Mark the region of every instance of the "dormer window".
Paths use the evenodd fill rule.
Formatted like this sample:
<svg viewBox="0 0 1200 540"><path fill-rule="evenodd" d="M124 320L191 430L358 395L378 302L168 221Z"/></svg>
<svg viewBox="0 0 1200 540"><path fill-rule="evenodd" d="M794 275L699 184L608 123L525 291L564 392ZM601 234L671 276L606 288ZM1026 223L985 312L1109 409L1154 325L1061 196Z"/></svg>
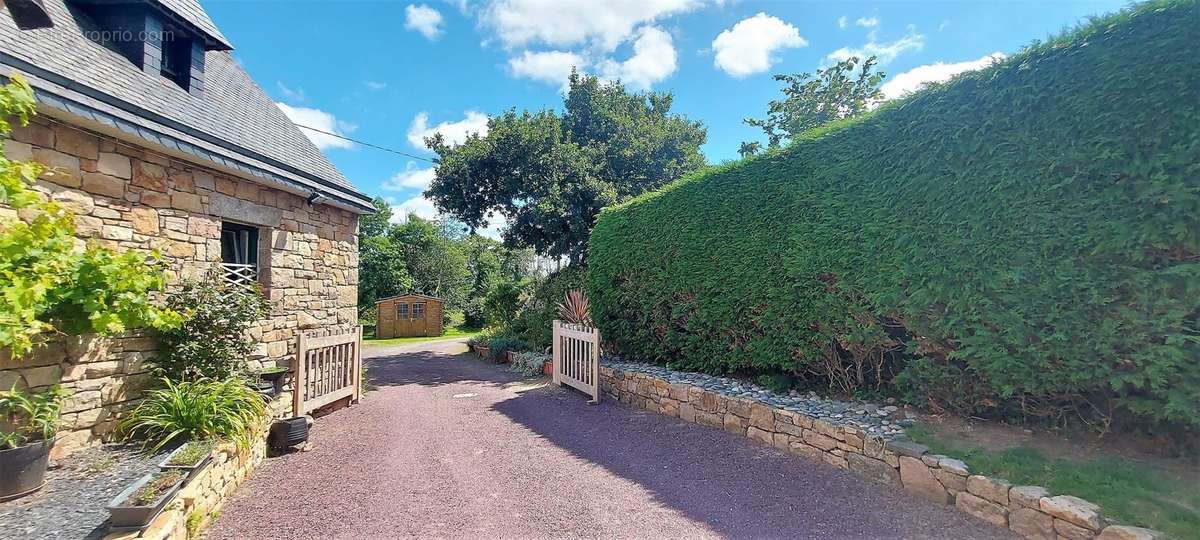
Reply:
<svg viewBox="0 0 1200 540"><path fill-rule="evenodd" d="M164 29L161 41L161 56L159 67L161 75L173 81L186 90L189 86L191 75L191 62L192 40L185 38L175 29Z"/></svg>
<svg viewBox="0 0 1200 540"><path fill-rule="evenodd" d="M230 48L227 42L211 27L211 21L199 25L188 18L188 13L179 13L166 9L159 3L119 2L107 0L68 0L68 4L87 37L124 56L145 73L162 77L194 95L200 95L204 85L205 51L215 49L226 50Z"/></svg>

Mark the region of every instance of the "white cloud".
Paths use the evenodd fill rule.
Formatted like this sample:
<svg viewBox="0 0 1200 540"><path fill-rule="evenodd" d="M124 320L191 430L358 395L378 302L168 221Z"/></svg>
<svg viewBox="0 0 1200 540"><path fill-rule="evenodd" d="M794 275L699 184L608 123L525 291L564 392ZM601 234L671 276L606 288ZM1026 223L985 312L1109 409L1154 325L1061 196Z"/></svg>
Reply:
<svg viewBox="0 0 1200 540"><path fill-rule="evenodd" d="M857 48L843 47L827 55L827 59L835 61L845 60L852 56L864 59L870 56L876 56L880 65L885 65L889 63L902 53L912 50L921 50L924 45L924 36L916 32L914 28L910 26L906 35L896 41L885 43L878 43L872 36L870 41L862 46Z"/></svg>
<svg viewBox="0 0 1200 540"><path fill-rule="evenodd" d="M520 57L509 58L509 65L514 76L528 78L565 87L572 68L582 69L587 61L580 55L575 53L562 51L554 51L536 52L524 51Z"/></svg>
<svg viewBox="0 0 1200 540"><path fill-rule="evenodd" d="M417 195L404 201L397 205L393 205L393 215L391 219L392 223L401 223L405 222L410 214L415 214L424 219L434 219L440 215L432 201L421 195Z"/></svg>
<svg viewBox="0 0 1200 540"><path fill-rule="evenodd" d="M703 4L702 0L491 0L482 10L480 17L482 25L494 31L497 38L508 49L538 44L559 48L584 45L605 53L613 50L632 35L636 27L673 15L694 9Z"/></svg>
<svg viewBox="0 0 1200 540"><path fill-rule="evenodd" d="M837 22L839 29L843 29L847 28L848 24L848 18L844 15L838 18Z"/></svg>
<svg viewBox="0 0 1200 540"><path fill-rule="evenodd" d="M947 81L957 74L986 67L997 61L1004 59L1007 56L1000 52L995 52L975 60L949 64L940 62L932 64L920 66L894 76L880 87L886 99L894 99L910 92L917 91L927 83Z"/></svg>
<svg viewBox="0 0 1200 540"><path fill-rule="evenodd" d="M863 18L858 18L855 22L856 25L863 27L869 28L877 26L879 22L878 18L874 17L861 17Z"/></svg>
<svg viewBox="0 0 1200 540"><path fill-rule="evenodd" d="M293 123L313 129L299 128L309 138L318 149L323 150L334 148L341 148L346 149L353 148L354 144L349 141L314 130L318 130L341 136L345 136L355 129L355 125L337 120L335 116L319 109L300 107L294 107L281 102L275 103Z"/></svg>
<svg viewBox="0 0 1200 540"><path fill-rule="evenodd" d="M940 32L944 30L951 25L951 21L949 20L943 20L939 25L937 30Z"/></svg>
<svg viewBox="0 0 1200 540"><path fill-rule="evenodd" d="M442 31L440 27L443 21L442 15L435 9L424 4L418 5L409 4L405 10L406 18L404 28L417 31L429 40L434 40L438 38Z"/></svg>
<svg viewBox="0 0 1200 540"><path fill-rule="evenodd" d="M416 148L427 149L423 139L437 133L441 133L447 144L454 145L460 144L466 140L468 135L472 133L477 133L482 136L487 134L488 128L487 124L488 118L486 114L476 111L466 111L464 119L454 122L442 122L430 128L427 112L419 112L412 122L407 133L407 139Z"/></svg>
<svg viewBox="0 0 1200 540"><path fill-rule="evenodd" d="M300 103L307 101L307 96L302 88L290 88L281 81L277 81L277 86L284 99L291 102Z"/></svg>
<svg viewBox="0 0 1200 540"><path fill-rule="evenodd" d="M677 56L670 34L658 27L649 26L641 28L633 45L633 55L622 63L607 58L597 66L602 76L608 79L618 79L636 89L648 89L651 85L668 77L677 69Z"/></svg>
<svg viewBox="0 0 1200 540"><path fill-rule="evenodd" d="M424 191L429 187L436 175L436 171L434 167L421 168L415 163L411 161L407 163L405 171L396 173L382 184L382 188L391 191L402 191L408 189L417 189Z"/></svg>
<svg viewBox="0 0 1200 540"><path fill-rule="evenodd" d="M364 86L368 89L372 91L379 91L384 89L387 87L387 83L378 81L368 80L363 82Z"/></svg>
<svg viewBox="0 0 1200 540"><path fill-rule="evenodd" d="M796 27L777 18L760 12L752 17L740 21L731 28L720 33L711 44L715 52L714 65L734 77L741 78L766 71L778 60L777 53L781 49L807 46L807 41L802 37Z"/></svg>
<svg viewBox="0 0 1200 540"><path fill-rule="evenodd" d="M392 208L393 212L390 222L394 224L401 224L406 222L409 215L414 213L423 219L429 220L446 218L447 216L439 212L431 201L419 194L401 201L394 197L383 197ZM484 228L474 231L482 236L498 240L502 240L501 233L508 225L506 217L499 213L493 213L487 219L488 225Z"/></svg>

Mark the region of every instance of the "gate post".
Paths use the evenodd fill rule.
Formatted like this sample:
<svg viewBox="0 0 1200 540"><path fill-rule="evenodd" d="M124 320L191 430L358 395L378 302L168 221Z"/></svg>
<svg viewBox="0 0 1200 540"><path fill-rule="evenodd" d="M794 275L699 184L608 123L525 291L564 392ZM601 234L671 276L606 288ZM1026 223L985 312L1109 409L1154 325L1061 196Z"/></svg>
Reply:
<svg viewBox="0 0 1200 540"><path fill-rule="evenodd" d="M307 345L304 331L298 329L297 334L297 341L296 356L294 360L293 378L293 416L302 416L304 413L303 409L306 376L305 369L307 350Z"/></svg>
<svg viewBox="0 0 1200 540"><path fill-rule="evenodd" d="M552 328L552 382L556 385L561 385L560 377L561 355L560 330L560 321L554 318Z"/></svg>

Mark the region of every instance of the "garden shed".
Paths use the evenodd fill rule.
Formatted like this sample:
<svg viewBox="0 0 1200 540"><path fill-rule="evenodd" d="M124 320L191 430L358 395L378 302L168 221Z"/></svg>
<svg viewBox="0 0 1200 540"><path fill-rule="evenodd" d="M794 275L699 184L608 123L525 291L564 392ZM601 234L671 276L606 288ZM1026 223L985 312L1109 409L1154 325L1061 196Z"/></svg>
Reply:
<svg viewBox="0 0 1200 540"><path fill-rule="evenodd" d="M443 334L443 299L421 294L408 294L381 299L377 301L377 313L376 338L387 338L423 336L439 336Z"/></svg>

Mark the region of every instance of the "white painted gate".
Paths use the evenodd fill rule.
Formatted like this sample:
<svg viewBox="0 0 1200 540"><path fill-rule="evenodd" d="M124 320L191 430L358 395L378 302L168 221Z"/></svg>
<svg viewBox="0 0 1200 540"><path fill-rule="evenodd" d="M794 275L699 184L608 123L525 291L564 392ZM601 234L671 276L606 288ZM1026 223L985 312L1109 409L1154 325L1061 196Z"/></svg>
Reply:
<svg viewBox="0 0 1200 540"><path fill-rule="evenodd" d="M600 334L597 328L567 323L554 319L552 338L553 382L558 385L565 384L586 393L592 397L591 404L598 403L600 398L599 383Z"/></svg>

